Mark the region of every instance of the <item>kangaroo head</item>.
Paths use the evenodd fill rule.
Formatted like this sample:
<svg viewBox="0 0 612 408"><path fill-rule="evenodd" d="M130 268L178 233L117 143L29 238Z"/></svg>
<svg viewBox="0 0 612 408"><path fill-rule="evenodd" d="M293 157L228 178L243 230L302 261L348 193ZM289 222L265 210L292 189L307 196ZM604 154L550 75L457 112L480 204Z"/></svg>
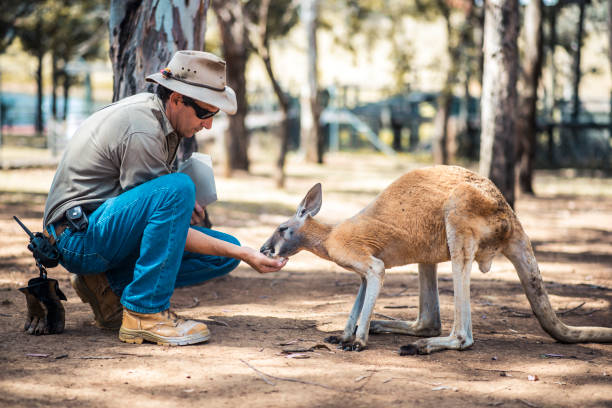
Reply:
<svg viewBox="0 0 612 408"><path fill-rule="evenodd" d="M319 212L322 202L322 193L321 184L317 183L308 192L298 207L294 216L279 226L272 235L263 245L260 250L263 254L273 257L288 257L300 251L303 247L305 237L303 234L302 228L307 219L314 216Z"/></svg>

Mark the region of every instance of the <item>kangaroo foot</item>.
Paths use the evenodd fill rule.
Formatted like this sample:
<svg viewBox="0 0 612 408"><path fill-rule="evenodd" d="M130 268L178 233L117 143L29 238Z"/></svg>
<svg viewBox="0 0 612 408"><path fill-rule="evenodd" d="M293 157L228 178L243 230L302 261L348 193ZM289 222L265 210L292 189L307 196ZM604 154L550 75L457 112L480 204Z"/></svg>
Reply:
<svg viewBox="0 0 612 408"><path fill-rule="evenodd" d="M369 332L377 334L380 333L391 333L408 335L422 337L429 337L438 336L441 331L441 326L439 322L426 323L420 320L414 321L372 320L370 326Z"/></svg>
<svg viewBox="0 0 612 408"><path fill-rule="evenodd" d="M356 351L360 352L366 349L366 345L362 342L358 340L350 340L346 341L341 338L343 337L335 336L329 336L324 339L325 342L332 344L338 344L338 349L341 349L345 351Z"/></svg>
<svg viewBox="0 0 612 408"><path fill-rule="evenodd" d="M464 350L470 348L473 343L473 339L460 336L448 336L446 337L437 337L419 340L413 343L400 347L399 354L403 356L405 355L426 354L430 354L434 352L445 350Z"/></svg>

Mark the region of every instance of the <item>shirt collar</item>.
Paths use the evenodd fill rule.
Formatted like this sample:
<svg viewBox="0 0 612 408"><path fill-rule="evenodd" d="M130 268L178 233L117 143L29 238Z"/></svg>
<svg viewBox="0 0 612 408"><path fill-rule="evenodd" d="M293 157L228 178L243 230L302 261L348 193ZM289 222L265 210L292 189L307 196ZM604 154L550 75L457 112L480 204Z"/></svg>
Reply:
<svg viewBox="0 0 612 408"><path fill-rule="evenodd" d="M153 94L153 99L155 106L161 114L159 118L160 120L160 124L164 133L166 136L172 133L176 134L175 130L171 124L165 112L165 108L163 103L159 97L155 94Z"/></svg>

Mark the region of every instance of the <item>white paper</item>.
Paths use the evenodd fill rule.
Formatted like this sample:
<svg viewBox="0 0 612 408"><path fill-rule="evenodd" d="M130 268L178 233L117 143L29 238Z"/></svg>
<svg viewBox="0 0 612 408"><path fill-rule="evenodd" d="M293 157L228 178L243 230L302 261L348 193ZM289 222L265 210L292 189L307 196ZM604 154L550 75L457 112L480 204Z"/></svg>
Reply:
<svg viewBox="0 0 612 408"><path fill-rule="evenodd" d="M178 171L189 175L194 183L196 190L196 200L200 205L204 207L216 201L217 200L217 196L211 157L208 155L200 153L193 153L190 158L179 165Z"/></svg>

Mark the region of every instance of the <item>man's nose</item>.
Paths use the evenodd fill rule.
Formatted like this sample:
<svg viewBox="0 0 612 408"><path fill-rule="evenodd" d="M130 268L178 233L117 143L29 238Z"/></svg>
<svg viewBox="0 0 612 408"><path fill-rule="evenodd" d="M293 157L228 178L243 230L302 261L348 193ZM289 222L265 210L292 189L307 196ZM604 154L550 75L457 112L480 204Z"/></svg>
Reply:
<svg viewBox="0 0 612 408"><path fill-rule="evenodd" d="M211 118L204 119L202 122L202 127L207 129L211 129L213 121L213 117L209 117Z"/></svg>

